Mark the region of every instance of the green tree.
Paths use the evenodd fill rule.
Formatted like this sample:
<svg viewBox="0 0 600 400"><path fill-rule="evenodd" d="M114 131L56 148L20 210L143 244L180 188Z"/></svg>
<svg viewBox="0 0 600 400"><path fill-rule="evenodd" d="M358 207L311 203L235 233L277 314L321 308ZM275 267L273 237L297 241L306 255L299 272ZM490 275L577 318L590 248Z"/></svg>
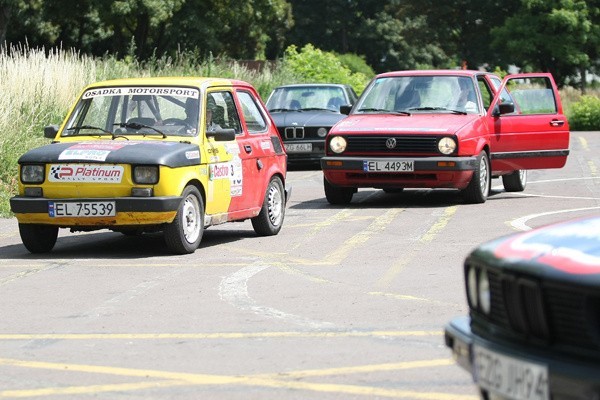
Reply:
<svg viewBox="0 0 600 400"><path fill-rule="evenodd" d="M582 0L522 0L520 8L516 14L507 18L501 27L495 28L492 32L494 48L502 54L505 64L514 64L526 71L539 70L552 73L560 87L581 72L592 67L597 63L598 49L598 2Z"/></svg>
<svg viewBox="0 0 600 400"><path fill-rule="evenodd" d="M234 58L266 58L268 51L281 53L285 34L293 24L290 6L285 0L251 0L243 2L231 0L118 0L114 1L70 0L0 0L0 11L7 15L6 38L9 43L22 43L26 41L34 46L73 48L87 54L99 56L108 53L123 56L132 53L142 60L154 57L171 56L182 50L198 50L199 54L225 55ZM0 34L2 30L2 20L0 16Z"/></svg>

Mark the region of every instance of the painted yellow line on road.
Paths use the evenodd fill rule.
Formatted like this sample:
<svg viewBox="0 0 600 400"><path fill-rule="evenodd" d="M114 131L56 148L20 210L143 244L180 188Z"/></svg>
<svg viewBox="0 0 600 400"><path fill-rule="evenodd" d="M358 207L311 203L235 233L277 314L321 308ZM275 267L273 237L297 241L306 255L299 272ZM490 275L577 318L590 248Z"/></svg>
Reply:
<svg viewBox="0 0 600 400"><path fill-rule="evenodd" d="M583 137L582 136L578 136L578 139L581 145L585 151L589 151L589 148L587 140Z"/></svg>
<svg viewBox="0 0 600 400"><path fill-rule="evenodd" d="M337 213L324 220L312 225L312 229L301 237L302 240L295 242L291 249L296 249L304 245L312 239L317 236L318 233L324 229L342 221L346 221L350 219L356 211L348 209L345 209Z"/></svg>
<svg viewBox="0 0 600 400"><path fill-rule="evenodd" d="M319 369L296 371L274 374L255 375L258 377L269 378L292 378L294 379L310 377L321 376L346 375L351 374L406 370L412 369L438 367L445 366L455 365L455 362L449 358L447 359L442 359L426 360L392 363L365 365L350 367Z"/></svg>
<svg viewBox="0 0 600 400"><path fill-rule="evenodd" d="M395 398L402 398L434 400L476 400L474 396L443 393L432 393L364 386L340 384L315 383L268 378L263 375L231 376L175 372L141 369L74 364L55 363L9 359L0 359L0 366L10 366L54 370L66 372L81 372L119 376L138 377L143 377L147 379L162 379L166 381L156 382L156 386L145 387L143 383L136 383L112 385L99 385L23 390L0 391L0 397L25 397L31 397L43 395L54 395L75 393L82 394L86 393L90 394L109 391L137 390L154 387L180 385L234 385L303 390L325 393L337 393ZM411 365L406 363L396 363L397 369L406 369ZM445 366L445 363L433 360L430 366ZM393 370L394 364L388 364L385 370ZM420 368L419 362L415 362L413 367ZM368 370L377 366L366 366ZM345 368L339 368L337 374ZM299 371L307 374L311 371ZM327 369L329 373L335 369Z"/></svg>
<svg viewBox="0 0 600 400"><path fill-rule="evenodd" d="M432 241L446 226L451 218L453 217L456 212L458 208L457 206L452 206L445 209L443 214L434 224L428 231L428 232L421 237L420 241L424 243L428 243Z"/></svg>
<svg viewBox="0 0 600 400"><path fill-rule="evenodd" d="M591 176L597 176L597 168L593 160L589 160L588 162L588 166L590 170L591 174Z"/></svg>
<svg viewBox="0 0 600 400"><path fill-rule="evenodd" d="M72 334L74 333L28 334L0 334L0 340L157 340L174 339L178 340L185 339L193 340L216 339L241 339L264 338L334 338L357 337L402 337L425 336L441 336L444 332L435 330L436 331L314 331L310 332L294 331L268 332L263 332L197 333L90 333Z"/></svg>
<svg viewBox="0 0 600 400"><path fill-rule="evenodd" d="M400 300L419 301L431 301L430 299L418 297L407 295L403 295L390 293L380 292L368 292L368 294L372 295L376 295L388 297Z"/></svg>
<svg viewBox="0 0 600 400"><path fill-rule="evenodd" d="M404 209L391 209L381 216L378 216L364 231L360 232L344 242L339 248L335 250L325 257L325 259L335 264L339 264L347 257L351 250L365 243L374 236L373 235L384 230Z"/></svg>
<svg viewBox="0 0 600 400"><path fill-rule="evenodd" d="M162 381L131 383L117 384L95 385L83 386L53 387L37 389L7 390L0 390L0 398L22 398L43 396L60 395L89 394L94 394L112 392L134 391L138 390L190 385L185 381L170 381L164 380Z"/></svg>
<svg viewBox="0 0 600 400"><path fill-rule="evenodd" d="M422 246L411 246L410 251L408 251L401 253L397 260L376 283L376 287L384 288L388 287L391 283L403 270L408 263L412 261L417 253L421 250ZM435 222L426 233L419 238L419 243L424 244L429 243L434 240L437 235L444 229L452 217L456 212L458 208L457 206L446 207L443 213Z"/></svg>

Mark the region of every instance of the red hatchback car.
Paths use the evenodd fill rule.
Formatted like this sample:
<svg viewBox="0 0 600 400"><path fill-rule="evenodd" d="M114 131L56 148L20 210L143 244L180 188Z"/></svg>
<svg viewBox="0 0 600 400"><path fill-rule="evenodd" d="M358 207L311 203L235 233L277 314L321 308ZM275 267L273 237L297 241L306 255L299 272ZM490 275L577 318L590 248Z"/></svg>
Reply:
<svg viewBox="0 0 600 400"><path fill-rule="evenodd" d="M396 192L406 188L453 188L462 190L469 203L484 203L488 197L492 178L501 177L506 191L524 191L529 169L562 168L569 153L569 126L563 111L558 90L552 76L546 73L508 75L503 80L493 74L481 71L451 70L421 71L386 72L373 78L354 107L342 107L342 112L350 114L332 128L326 139L326 156L321 159L326 197L330 204L348 204L359 187L380 188L387 192Z"/></svg>

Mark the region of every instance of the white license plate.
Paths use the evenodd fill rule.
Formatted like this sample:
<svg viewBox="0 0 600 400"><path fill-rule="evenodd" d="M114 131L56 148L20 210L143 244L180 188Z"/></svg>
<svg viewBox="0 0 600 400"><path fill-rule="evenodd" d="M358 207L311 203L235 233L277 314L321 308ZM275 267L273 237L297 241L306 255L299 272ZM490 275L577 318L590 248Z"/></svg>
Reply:
<svg viewBox="0 0 600 400"><path fill-rule="evenodd" d="M298 143L294 144L284 144L285 148L287 152L312 152L312 143Z"/></svg>
<svg viewBox="0 0 600 400"><path fill-rule="evenodd" d="M496 394L515 400L549 400L548 370L547 366L499 354L481 347L473 345L474 357L474 378L482 388L486 389Z"/></svg>
<svg viewBox="0 0 600 400"><path fill-rule="evenodd" d="M116 216L116 207L114 201L101 201L99 202L49 202L48 211L50 217L97 217Z"/></svg>
<svg viewBox="0 0 600 400"><path fill-rule="evenodd" d="M372 161L364 160L363 163L363 170L366 172L414 172L414 161Z"/></svg>

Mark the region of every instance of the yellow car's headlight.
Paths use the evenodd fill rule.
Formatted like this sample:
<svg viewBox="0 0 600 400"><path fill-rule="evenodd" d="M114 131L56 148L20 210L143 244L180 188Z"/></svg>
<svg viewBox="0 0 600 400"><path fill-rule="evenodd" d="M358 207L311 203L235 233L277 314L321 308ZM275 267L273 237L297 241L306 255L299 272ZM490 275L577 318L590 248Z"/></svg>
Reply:
<svg viewBox="0 0 600 400"><path fill-rule="evenodd" d="M20 175L21 179L21 182L25 184L38 184L44 182L44 173L45 169L44 165L21 165L21 171Z"/></svg>
<svg viewBox="0 0 600 400"><path fill-rule="evenodd" d="M133 171L133 181L137 184L154 184L158 183L159 177L159 173L158 166L134 166Z"/></svg>

